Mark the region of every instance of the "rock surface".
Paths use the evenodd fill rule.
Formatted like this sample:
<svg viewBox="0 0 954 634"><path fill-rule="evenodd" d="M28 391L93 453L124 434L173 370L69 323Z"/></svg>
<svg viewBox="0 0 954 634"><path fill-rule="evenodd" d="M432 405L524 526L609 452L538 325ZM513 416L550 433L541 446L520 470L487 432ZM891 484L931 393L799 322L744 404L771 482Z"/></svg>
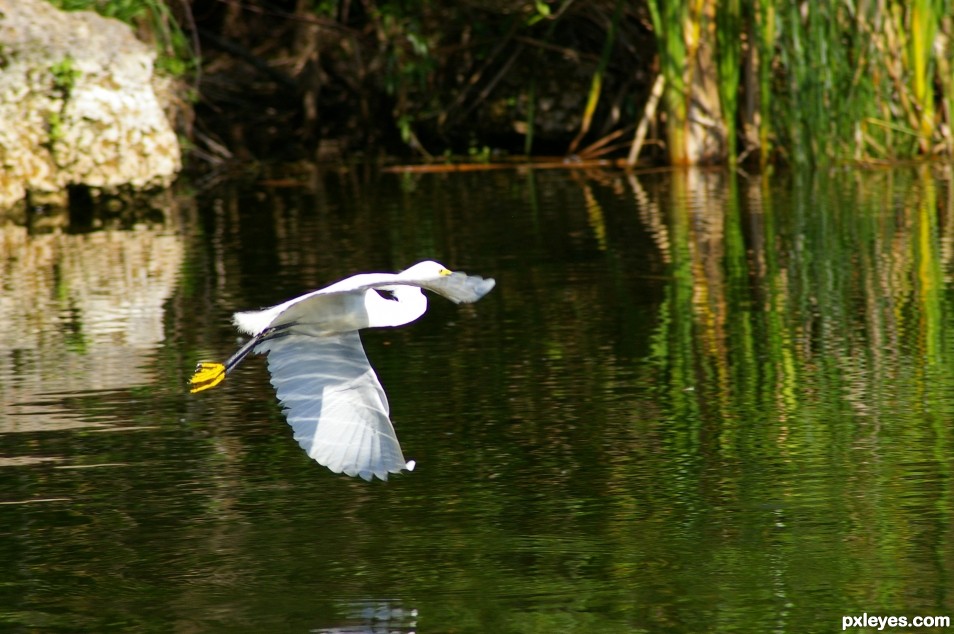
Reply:
<svg viewBox="0 0 954 634"><path fill-rule="evenodd" d="M155 51L137 39L128 25L90 12L61 12L44 0L0 0L0 210L25 197L26 191L56 192L73 183L108 189L125 185L139 188L169 184L181 168L181 155L177 137L155 93L153 67Z"/></svg>

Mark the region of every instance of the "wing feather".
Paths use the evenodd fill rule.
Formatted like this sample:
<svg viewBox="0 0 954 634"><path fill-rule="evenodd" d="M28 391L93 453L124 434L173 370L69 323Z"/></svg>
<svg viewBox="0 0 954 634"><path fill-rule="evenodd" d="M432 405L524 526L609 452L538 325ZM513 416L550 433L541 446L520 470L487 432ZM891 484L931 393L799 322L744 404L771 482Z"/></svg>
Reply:
<svg viewBox="0 0 954 634"><path fill-rule="evenodd" d="M294 438L311 458L335 472L370 480L375 476L385 481L390 473L397 473L408 468L389 417L387 398L365 354L357 331L333 336L317 337L292 333L267 339L258 345L255 351L268 354L268 365L272 383L283 406L287 420L294 430Z"/></svg>

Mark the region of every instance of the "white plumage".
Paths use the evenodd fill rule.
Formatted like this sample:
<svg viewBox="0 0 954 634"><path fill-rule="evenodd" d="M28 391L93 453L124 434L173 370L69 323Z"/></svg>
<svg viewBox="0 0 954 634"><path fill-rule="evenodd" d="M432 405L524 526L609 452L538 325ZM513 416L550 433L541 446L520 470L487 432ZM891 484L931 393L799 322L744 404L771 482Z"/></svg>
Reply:
<svg viewBox="0 0 954 634"><path fill-rule="evenodd" d="M388 474L413 469L414 461L405 461L390 418L387 398L365 354L358 332L362 328L399 326L418 319L428 308L423 288L437 293L457 303L477 301L493 288L495 280L451 272L436 262L425 260L398 274L360 274L264 310L235 313L233 320L237 328L253 338L223 364L201 362L191 381L193 393L215 386L250 352L267 354L270 376L295 438L310 457L335 472L370 480L375 476L386 481Z"/></svg>

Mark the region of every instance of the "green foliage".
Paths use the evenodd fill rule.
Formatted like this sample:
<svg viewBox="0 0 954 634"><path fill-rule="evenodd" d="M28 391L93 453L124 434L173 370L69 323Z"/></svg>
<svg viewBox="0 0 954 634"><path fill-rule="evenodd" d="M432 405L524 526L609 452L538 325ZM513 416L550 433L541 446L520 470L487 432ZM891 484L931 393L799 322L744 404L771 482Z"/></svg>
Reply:
<svg viewBox="0 0 954 634"><path fill-rule="evenodd" d="M64 137L64 132L62 116L59 111L51 111L47 117L47 133L46 146L48 150L52 151L54 145Z"/></svg>
<svg viewBox="0 0 954 634"><path fill-rule="evenodd" d="M940 17L946 9L941 2L887 3L883 11L877 4L851 4L831 1L804 5L779 5L779 42L780 82L775 83L778 108L774 113L783 146L790 148L789 157L796 163L904 158L931 153L932 146L940 140L934 112L934 44ZM947 57L950 51L938 46Z"/></svg>
<svg viewBox="0 0 954 634"><path fill-rule="evenodd" d="M64 100L69 98L76 81L81 73L73 67L73 59L69 55L49 68L53 78L53 88Z"/></svg>
<svg viewBox="0 0 954 634"><path fill-rule="evenodd" d="M787 132L788 142L783 145L791 149L791 159L798 163L809 162L813 157L828 158L835 151L834 142L846 133L842 126L856 120L853 116L869 114L857 111L850 98L853 88L853 69L850 60L858 57L852 42L843 42L839 37L839 21L844 20L844 13L837 4L823 2L815 5L807 5L804 13L799 5L792 3L780 12L780 61L788 73L780 87L780 114L785 124L779 128Z"/></svg>
<svg viewBox="0 0 954 634"><path fill-rule="evenodd" d="M867 7L866 14L841 7L834 17L838 28L827 35L824 45L832 52L830 68L819 72L830 79L824 106L833 122L824 152L816 154L815 162L825 158L878 159L895 159L930 154L932 146L940 140L934 114L934 45L938 21L945 8L939 2L891 3L880 13L877 5ZM816 69L824 61L819 52L808 51L814 58ZM938 46L943 55L950 56L950 51ZM849 29L855 30L856 36L848 37ZM816 126L806 125L804 134Z"/></svg>
<svg viewBox="0 0 954 634"><path fill-rule="evenodd" d="M332 18L337 14L339 4L338 0L312 0L310 9L311 13L317 16Z"/></svg>
<svg viewBox="0 0 954 634"><path fill-rule="evenodd" d="M545 2L541 0L534 0L534 12L526 21L527 26L532 26L537 23L551 17L551 13L550 6Z"/></svg>
<svg viewBox="0 0 954 634"><path fill-rule="evenodd" d="M468 155L471 161L481 163L489 163L492 157L492 150L487 145L479 147L473 146L468 149Z"/></svg>
<svg viewBox="0 0 954 634"><path fill-rule="evenodd" d="M741 7L740 0L720 0L716 21L718 68L719 75L718 79L719 93L728 141L728 160L734 164L736 158L736 123L738 115L738 97L741 62Z"/></svg>
<svg viewBox="0 0 954 634"><path fill-rule="evenodd" d="M915 0L908 6L910 27L909 54L909 68L914 102L918 110L918 128L921 150L926 152L930 151L928 139L933 135L934 125L934 59L933 48L941 18L946 8L942 0Z"/></svg>
<svg viewBox="0 0 954 634"><path fill-rule="evenodd" d="M689 60L684 29L689 22L689 0L647 0L654 31L657 35L661 70L666 80L665 101L667 116L667 132L669 143L670 157L673 162L681 162L679 153L684 146L684 127L687 117L687 104L689 97L686 78Z"/></svg>
<svg viewBox="0 0 954 634"><path fill-rule="evenodd" d="M73 59L69 55L50 67L50 72L52 76L52 91L59 100L59 109L50 111L46 116L47 130L47 137L45 145L50 152L54 152L56 143L64 138L64 131L63 112L75 86L76 81L81 73L73 65Z"/></svg>
<svg viewBox="0 0 954 634"><path fill-rule="evenodd" d="M412 147L419 147L413 127L416 118L411 112L410 102L413 95L426 93L436 61L432 53L432 46L420 20L413 16L403 15L388 4L383 4L375 14L376 30L383 49L383 72L381 77L385 92L394 99L394 120L403 142Z"/></svg>
<svg viewBox="0 0 954 634"><path fill-rule="evenodd" d="M142 17L160 3L156 0L50 0L51 4L63 10L68 11L91 10L105 16L115 18L128 23L132 23Z"/></svg>
<svg viewBox="0 0 954 634"><path fill-rule="evenodd" d="M773 102L772 95L772 70L769 62L774 56L776 37L776 10L772 0L759 0L751 17L751 29L755 35L753 44L755 63L757 67L757 86L748 85L746 89L757 95L759 106L758 147L760 151L760 161L764 166L772 149L771 134L773 127L771 112Z"/></svg>
<svg viewBox="0 0 954 634"><path fill-rule="evenodd" d="M938 108L939 98L950 104L951 19L945 19L951 8L949 0L888 1L883 3L858 3L845 0L820 0L816 2L790 2L779 0L760 0L744 12L739 0L721 0L715 4L715 29L707 27L707 13L690 0L648 0L667 84L668 126L683 126L686 104L698 98L685 78L701 67L692 56L699 38L712 37L716 43L718 76L710 79L718 84L725 132L730 139L729 160L739 118L737 99L740 90L759 102L759 141L763 155L774 147L781 157L797 164L842 161L888 160L933 154L938 147L952 147L950 107ZM740 45L751 47L756 67L748 80L739 80L745 60ZM680 141L670 130L670 145ZM935 86L942 87L942 95L935 94ZM752 38L742 38L741 33L752 33Z"/></svg>

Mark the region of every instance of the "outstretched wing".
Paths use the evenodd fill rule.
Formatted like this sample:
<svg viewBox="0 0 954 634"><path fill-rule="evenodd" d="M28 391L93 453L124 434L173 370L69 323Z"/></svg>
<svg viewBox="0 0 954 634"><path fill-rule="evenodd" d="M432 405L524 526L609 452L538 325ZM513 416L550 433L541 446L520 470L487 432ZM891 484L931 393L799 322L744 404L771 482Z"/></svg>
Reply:
<svg viewBox="0 0 954 634"><path fill-rule="evenodd" d="M294 430L294 437L309 456L332 471L371 480L374 475L385 481L389 474L412 468L405 460L389 417L389 408L385 394L365 354L357 331L334 336L318 337L291 333L264 340L256 348L257 352L268 353L268 366L272 383L283 406L287 420Z"/></svg>

